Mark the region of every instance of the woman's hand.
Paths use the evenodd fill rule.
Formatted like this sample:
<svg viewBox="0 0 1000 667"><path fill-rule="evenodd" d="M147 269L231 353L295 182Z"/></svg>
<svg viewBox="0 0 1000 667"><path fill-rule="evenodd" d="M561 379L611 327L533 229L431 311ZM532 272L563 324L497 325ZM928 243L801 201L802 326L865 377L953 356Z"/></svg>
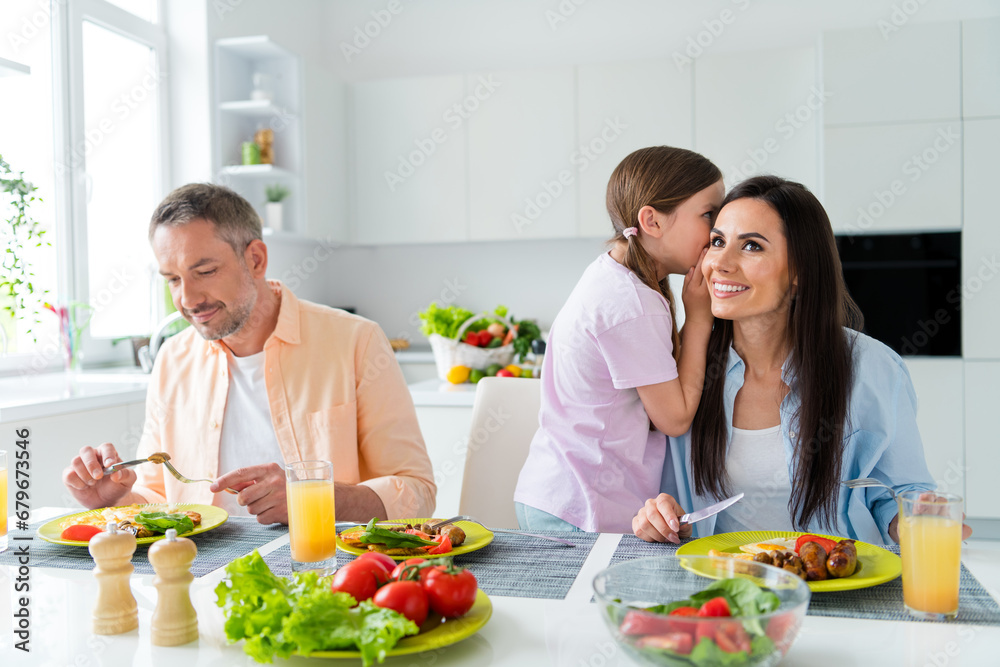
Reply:
<svg viewBox="0 0 1000 667"><path fill-rule="evenodd" d="M673 497L665 493L661 493L656 498L648 499L643 507L633 519L632 524L634 534L644 540L651 542L666 542L679 543L680 539L690 537L692 530L690 523L680 527L679 519L685 512Z"/></svg>
<svg viewBox="0 0 1000 667"><path fill-rule="evenodd" d="M708 283L702 270L703 261L707 253L707 247L701 254L696 264L685 275L682 293L682 299L685 310L685 322L699 322L711 324L713 317L711 310L711 298Z"/></svg>

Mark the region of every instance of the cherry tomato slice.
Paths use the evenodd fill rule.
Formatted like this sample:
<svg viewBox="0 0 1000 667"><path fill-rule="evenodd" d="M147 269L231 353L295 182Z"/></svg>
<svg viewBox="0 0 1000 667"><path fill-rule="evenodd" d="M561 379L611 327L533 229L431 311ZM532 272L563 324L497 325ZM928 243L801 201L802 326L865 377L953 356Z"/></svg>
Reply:
<svg viewBox="0 0 1000 667"><path fill-rule="evenodd" d="M62 531L61 538L65 540L89 542L92 537L103 531L100 527L92 525L72 525Z"/></svg>

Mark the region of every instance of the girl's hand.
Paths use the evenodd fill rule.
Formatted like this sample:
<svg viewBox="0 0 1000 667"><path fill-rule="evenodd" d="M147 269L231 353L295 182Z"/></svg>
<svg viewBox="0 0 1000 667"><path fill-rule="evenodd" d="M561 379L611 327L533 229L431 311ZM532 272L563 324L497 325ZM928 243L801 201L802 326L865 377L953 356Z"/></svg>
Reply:
<svg viewBox="0 0 1000 667"><path fill-rule="evenodd" d="M662 492L656 498L648 499L643 507L633 519L632 524L634 534L644 540L651 542L666 542L679 543L680 539L690 537L692 530L690 523L680 527L679 517L685 515L684 511L672 496Z"/></svg>
<svg viewBox="0 0 1000 667"><path fill-rule="evenodd" d="M695 266L691 268L685 276L682 293L682 299L685 309L685 322L698 322L711 324L713 317L711 310L711 298L708 283L702 270L702 265L708 249L706 247L701 254Z"/></svg>

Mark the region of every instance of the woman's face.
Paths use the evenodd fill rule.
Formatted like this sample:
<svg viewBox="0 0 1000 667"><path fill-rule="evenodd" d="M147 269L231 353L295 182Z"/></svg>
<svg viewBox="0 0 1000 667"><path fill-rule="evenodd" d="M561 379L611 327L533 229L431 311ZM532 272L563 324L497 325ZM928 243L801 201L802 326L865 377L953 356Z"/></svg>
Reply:
<svg viewBox="0 0 1000 667"><path fill-rule="evenodd" d="M713 315L721 319L740 320L787 311L793 281L789 266L783 221L767 202L743 197L728 204L722 208L711 231L709 249L703 264L703 271L710 288Z"/></svg>

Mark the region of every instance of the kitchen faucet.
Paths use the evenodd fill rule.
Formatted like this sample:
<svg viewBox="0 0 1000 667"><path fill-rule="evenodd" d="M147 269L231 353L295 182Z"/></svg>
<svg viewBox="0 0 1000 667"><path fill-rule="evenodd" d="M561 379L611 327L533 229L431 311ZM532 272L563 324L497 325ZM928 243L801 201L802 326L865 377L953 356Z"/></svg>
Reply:
<svg viewBox="0 0 1000 667"><path fill-rule="evenodd" d="M180 312L175 311L163 319L158 325L154 333L150 336L150 340L149 344L139 349L138 354L139 359L142 370L146 373L151 373L156 355L163 342L171 335L176 332L170 333L172 326L183 317Z"/></svg>

